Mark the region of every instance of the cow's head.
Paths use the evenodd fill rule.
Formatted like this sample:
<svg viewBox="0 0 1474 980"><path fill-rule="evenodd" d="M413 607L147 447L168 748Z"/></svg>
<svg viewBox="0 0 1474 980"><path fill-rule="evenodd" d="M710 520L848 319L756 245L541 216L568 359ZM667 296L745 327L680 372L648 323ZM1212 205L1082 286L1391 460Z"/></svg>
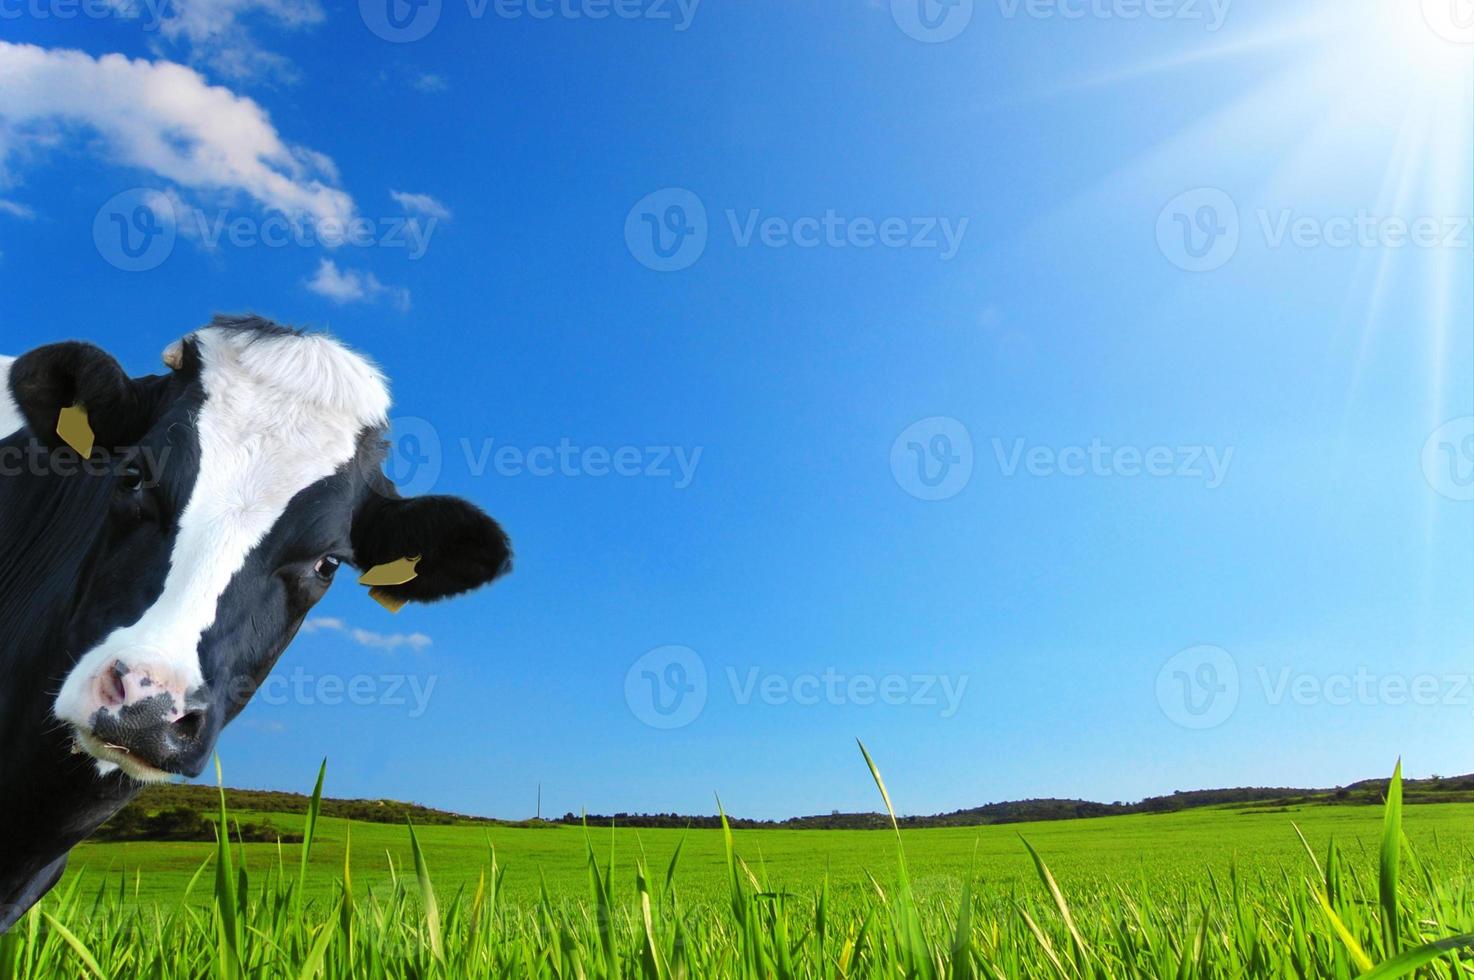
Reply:
<svg viewBox="0 0 1474 980"><path fill-rule="evenodd" d="M389 394L375 366L326 336L305 335L254 319L218 320L165 351L168 374L133 380L106 352L75 342L43 348L17 359L10 372L10 391L31 433L58 455L70 452L55 434L61 410L78 403L87 409L100 455L113 452L117 465L87 478L107 482L95 532L85 532L89 553L69 601L66 650L55 651L60 689L51 708L80 749L95 758L103 772L115 767L140 780L201 772L224 725L243 708L344 564L365 568L420 556L415 579L383 590L394 601L433 601L485 585L509 569L510 547L499 525L465 500L442 497L400 499L381 472Z"/></svg>

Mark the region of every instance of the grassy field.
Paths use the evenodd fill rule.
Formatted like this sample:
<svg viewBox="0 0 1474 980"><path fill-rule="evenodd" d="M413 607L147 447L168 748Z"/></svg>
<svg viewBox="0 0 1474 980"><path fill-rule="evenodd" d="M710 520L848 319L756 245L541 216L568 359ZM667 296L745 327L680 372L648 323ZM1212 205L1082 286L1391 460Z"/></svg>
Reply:
<svg viewBox="0 0 1474 980"><path fill-rule="evenodd" d="M418 829L271 813L276 827L307 833L308 845L109 844L80 846L59 890L0 944L0 979L47 976L421 976L1125 977L1474 976L1474 962L1428 943L1458 946L1474 927L1474 804L1400 805L1395 782L1388 807L1314 806L1286 809L1227 808L1022 825L906 831L692 831L440 826Z"/></svg>
<svg viewBox="0 0 1474 980"><path fill-rule="evenodd" d="M1146 881L1156 886L1198 880L1208 871L1224 876L1236 859L1241 873L1303 874L1309 864L1294 829L1297 825L1319 854L1334 837L1349 856L1362 863L1373 863L1382 830L1383 812L1375 807L1308 806L1282 810L1207 809L1160 815L900 832L917 893L957 895L971 872L980 891L1000 892L1037 887L1038 879L1021 834L1040 852L1064 887L1087 891L1105 883ZM538 829L430 826L416 831L439 890L474 889L492 846L505 873L504 896L515 903L536 901L544 884L555 899L585 899L588 893L586 839L605 860L612 843L616 876L631 877L633 860L643 853L652 867L666 868L678 845L682 847L679 880L686 902L727 902L724 841L721 831L609 830L554 826ZM828 873L834 897L870 894L867 872L883 880L894 878L897 865L896 837L881 831L734 831L736 845L751 865L763 868L773 885L806 894ZM81 879L88 888L124 875L131 883L137 870L143 903L177 903L182 887L215 849L210 843L84 844L73 852L67 881ZM1449 864L1474 845L1474 803L1406 807L1406 834L1419 854L1437 864ZM358 822L351 827L353 881L358 894L388 886L390 861L399 869L413 868L410 842L404 826ZM351 829L346 821L320 818L312 848L307 897L327 902L335 896ZM252 871L275 868L279 851L286 866L297 867L302 845L247 844L235 849ZM268 814L276 827L301 833L305 819L289 814ZM242 812L241 820L264 816Z"/></svg>

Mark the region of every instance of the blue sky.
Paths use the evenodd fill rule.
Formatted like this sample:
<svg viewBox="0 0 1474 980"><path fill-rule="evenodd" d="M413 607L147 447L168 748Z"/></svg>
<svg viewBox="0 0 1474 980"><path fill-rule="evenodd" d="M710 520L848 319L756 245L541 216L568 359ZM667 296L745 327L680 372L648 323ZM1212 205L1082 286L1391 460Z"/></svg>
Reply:
<svg viewBox="0 0 1474 980"><path fill-rule="evenodd" d="M392 617L344 581L220 745L232 785L307 789L323 755L333 795L401 798L508 817L569 811L711 811L717 791L730 812L767 818L877 805L853 739L866 740L903 811L931 812L1041 794L1113 800L1221 784L1327 785L1389 772L1399 754L1417 775L1474 770L1474 313L1470 269L1471 36L1456 4L1080 0L845 3L445 0L417 7L300 0L183 0L126 10L31 0L0 6L0 343L6 354L70 336L98 341L143 374L166 344L220 311L250 311L330 330L381 361L396 384L396 475L409 489L469 495L505 522L520 555L516 574L485 594ZM335 224L357 220L362 241L334 241Z"/></svg>

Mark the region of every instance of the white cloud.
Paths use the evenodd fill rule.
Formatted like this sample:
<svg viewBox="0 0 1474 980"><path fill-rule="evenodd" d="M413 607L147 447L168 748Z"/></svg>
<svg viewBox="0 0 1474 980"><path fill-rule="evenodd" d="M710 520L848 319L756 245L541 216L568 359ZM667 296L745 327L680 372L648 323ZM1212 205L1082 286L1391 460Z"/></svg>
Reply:
<svg viewBox="0 0 1474 980"><path fill-rule="evenodd" d="M305 621L302 631L313 634L325 631L339 633L347 637L360 646L391 652L404 648L420 652L433 645L432 638L422 633L398 634L384 634L353 627L341 619L332 617L316 617Z"/></svg>
<svg viewBox="0 0 1474 980"><path fill-rule="evenodd" d="M4 199L0 199L0 213L23 220L32 220L36 216L33 209L17 202Z"/></svg>
<svg viewBox="0 0 1474 980"><path fill-rule="evenodd" d="M260 48L247 25L248 21L266 21L279 28L300 29L314 26L326 20L320 0L107 0L120 15L140 20L145 30L184 50L190 62L204 65L222 77L238 81L270 75L278 81L297 81L297 72L285 58Z"/></svg>
<svg viewBox="0 0 1474 980"><path fill-rule="evenodd" d="M383 634L361 629L353 629L349 634L356 644L367 647L393 651L406 646L416 651L421 651L431 646L433 642L430 637L420 633L402 634Z"/></svg>
<svg viewBox="0 0 1474 980"><path fill-rule="evenodd" d="M309 222L347 222L356 212L351 196L328 183L336 177L330 161L311 150L286 143L257 102L208 83L194 69L168 62L153 62L111 54L96 58L82 52L0 42L0 179L5 176L5 164L16 154L55 142L57 127L98 133L115 163L145 169L196 192L244 193L261 206Z"/></svg>
<svg viewBox="0 0 1474 980"><path fill-rule="evenodd" d="M402 310L408 310L410 303L410 292L406 289L384 285L372 272L341 268L332 260L323 258L316 272L306 283L309 290L340 304L367 302L382 298L386 299Z"/></svg>
<svg viewBox="0 0 1474 980"><path fill-rule="evenodd" d="M449 221L452 215L448 207L430 195L390 190L390 196L409 215L426 217Z"/></svg>
<svg viewBox="0 0 1474 980"><path fill-rule="evenodd" d="M442 92L448 89L449 85L448 81L443 75L435 73L423 73L412 78L411 85L418 91L426 93L435 93Z"/></svg>

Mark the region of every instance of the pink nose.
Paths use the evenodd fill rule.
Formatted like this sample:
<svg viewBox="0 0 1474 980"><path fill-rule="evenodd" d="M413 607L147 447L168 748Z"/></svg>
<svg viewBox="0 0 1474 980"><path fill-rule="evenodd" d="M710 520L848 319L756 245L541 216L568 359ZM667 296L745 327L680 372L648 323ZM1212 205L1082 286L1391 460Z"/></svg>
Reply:
<svg viewBox="0 0 1474 980"><path fill-rule="evenodd" d="M95 690L99 710L115 713L146 703L154 707L157 720L173 723L184 715L188 692L178 671L155 658L136 655L118 658L103 668L95 678Z"/></svg>
<svg viewBox="0 0 1474 980"><path fill-rule="evenodd" d="M124 651L108 661L92 680L93 705L87 716L90 734L110 748L123 750L157 770L195 776L202 770L217 731L206 687L192 686L182 671L162 657L157 650L136 649Z"/></svg>

